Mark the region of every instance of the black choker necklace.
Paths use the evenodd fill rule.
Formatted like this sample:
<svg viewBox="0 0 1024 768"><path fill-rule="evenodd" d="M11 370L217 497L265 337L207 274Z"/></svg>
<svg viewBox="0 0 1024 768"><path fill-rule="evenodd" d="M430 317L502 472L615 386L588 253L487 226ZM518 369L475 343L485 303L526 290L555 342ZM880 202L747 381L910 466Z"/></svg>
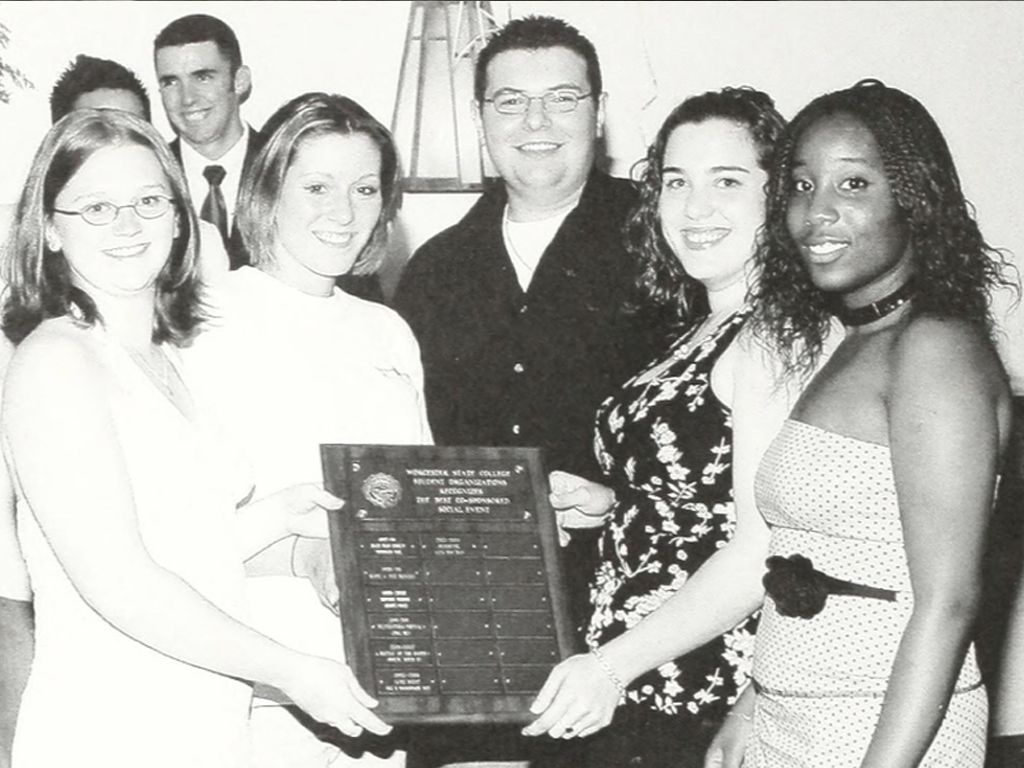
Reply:
<svg viewBox="0 0 1024 768"><path fill-rule="evenodd" d="M840 305L836 307L836 314L844 326L851 327L861 326L875 321L891 313L910 300L915 292L914 280L909 280L890 294L863 307L850 308Z"/></svg>

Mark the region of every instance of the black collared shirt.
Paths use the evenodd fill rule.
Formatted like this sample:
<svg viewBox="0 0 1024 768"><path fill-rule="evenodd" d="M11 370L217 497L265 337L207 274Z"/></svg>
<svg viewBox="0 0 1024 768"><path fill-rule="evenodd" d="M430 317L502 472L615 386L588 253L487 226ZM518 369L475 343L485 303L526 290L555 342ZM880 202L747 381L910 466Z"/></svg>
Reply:
<svg viewBox="0 0 1024 768"><path fill-rule="evenodd" d="M591 447L595 410L602 400L657 352L665 330L651 312L629 312L625 303L634 296L635 269L622 245L622 227L637 195L629 182L594 172L586 184L579 205L570 212L543 255L526 292L521 289L503 242L501 222L507 197L501 186L487 191L459 223L432 238L415 253L404 271L395 298L395 307L409 323L420 345L424 364L427 407L435 440L440 445L514 445L543 447L546 467L599 478Z"/></svg>

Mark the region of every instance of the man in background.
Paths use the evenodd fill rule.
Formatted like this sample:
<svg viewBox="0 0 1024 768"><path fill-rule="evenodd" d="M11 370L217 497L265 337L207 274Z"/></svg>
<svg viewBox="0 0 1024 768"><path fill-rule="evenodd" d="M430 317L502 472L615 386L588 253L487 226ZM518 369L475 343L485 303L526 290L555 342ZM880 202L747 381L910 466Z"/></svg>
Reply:
<svg viewBox="0 0 1024 768"><path fill-rule="evenodd" d="M592 43L566 22L546 16L515 19L491 38L479 55L475 75L475 123L501 178L458 223L428 241L413 255L399 283L394 304L414 331L422 351L428 412L436 442L441 445L510 445L542 447L548 470L560 469L597 481L601 477L591 449L594 412L603 399L655 354L659 335L657 318L628 309L635 274L620 234L636 196L631 184L594 169L606 111L598 58ZM565 554L574 625L579 629L589 614L587 585L596 563L596 537L575 533ZM470 759L476 746L504 757L528 755L534 746L512 742L507 728L472 745L465 732L451 733L449 758ZM420 750L410 746L410 768L416 751L430 753L422 765L444 762L435 742Z"/></svg>
<svg viewBox="0 0 1024 768"><path fill-rule="evenodd" d="M51 123L55 123L71 111L82 108L121 109L148 121L150 117L150 101L145 88L133 72L117 62L79 54L60 75L51 91L49 99ZM15 213L15 204L0 205L0 244L6 239Z"/></svg>
<svg viewBox="0 0 1024 768"><path fill-rule="evenodd" d="M84 108L119 109L133 114L147 121L151 120L150 101L145 88L134 72L115 61L79 54L60 75L50 94L51 122L55 123L65 115L74 110Z"/></svg>
<svg viewBox="0 0 1024 768"><path fill-rule="evenodd" d="M213 224L219 231L228 255L230 270L249 265L250 257L235 222L235 210L241 179L267 138L241 118L241 107L252 88L251 70L243 62L239 41L234 31L222 20L206 14L191 14L172 21L154 39L154 65L161 98L168 120L178 137L169 145L183 167L191 196L200 218ZM375 275L358 276L346 275L338 279L338 286L362 298L380 301L382 297L379 281Z"/></svg>
<svg viewBox="0 0 1024 768"><path fill-rule="evenodd" d="M241 119L240 107L251 88L251 72L243 63L238 39L232 29L220 19L204 14L192 14L172 21L154 39L154 65L161 98L167 117L177 137L170 146L182 165L191 195L201 218L213 224L221 235L232 269L250 262L235 223L235 206L240 182L245 169L262 146L264 137Z"/></svg>

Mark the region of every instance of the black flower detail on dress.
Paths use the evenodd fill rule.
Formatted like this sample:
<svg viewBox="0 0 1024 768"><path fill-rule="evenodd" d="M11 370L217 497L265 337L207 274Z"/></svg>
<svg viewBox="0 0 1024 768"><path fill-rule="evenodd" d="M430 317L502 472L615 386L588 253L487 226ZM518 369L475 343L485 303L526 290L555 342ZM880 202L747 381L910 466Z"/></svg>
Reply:
<svg viewBox="0 0 1024 768"><path fill-rule="evenodd" d="M812 562L802 555L795 554L788 557L772 556L766 560L768 571L762 579L765 589L775 602L778 613L783 616L809 619L821 612L825 605L829 594L844 595L895 601L896 591L867 586L834 578L814 568Z"/></svg>
<svg viewBox="0 0 1024 768"><path fill-rule="evenodd" d="M798 617L808 619L819 613L824 607L829 591L823 574L814 569L810 560L800 555L793 555L788 558L773 556L766 561L768 571L763 578L763 585L776 604L777 611L783 616Z"/></svg>

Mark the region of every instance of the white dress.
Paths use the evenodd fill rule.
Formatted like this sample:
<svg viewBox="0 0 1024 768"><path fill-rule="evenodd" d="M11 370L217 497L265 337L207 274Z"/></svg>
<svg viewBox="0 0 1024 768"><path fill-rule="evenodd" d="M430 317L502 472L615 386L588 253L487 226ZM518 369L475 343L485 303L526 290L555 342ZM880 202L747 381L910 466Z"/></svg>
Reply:
<svg viewBox="0 0 1024 768"><path fill-rule="evenodd" d="M89 607L66 576L20 491L17 510L19 536L35 596L35 657L20 709L13 750L15 768L101 767L106 768L230 768L240 765L246 750L246 720L252 692L248 684L176 661L121 633ZM221 609L241 618L244 604L244 571L234 543L234 507L240 488L237 464L233 472L215 433L187 419L150 381L125 352L99 328L81 330L82 340L101 362L107 375L109 403L132 485L141 537L154 560L186 581ZM83 500L79 514L89 514L88 500ZM70 323L62 317L46 323Z"/></svg>
<svg viewBox="0 0 1024 768"><path fill-rule="evenodd" d="M828 595L822 611L810 618L780 614L772 597L766 599L756 637L753 678L759 691L754 716L754 734L743 765L753 768L853 768L859 766L875 731L896 653L914 605L889 448L790 419L786 421L761 462L756 481L757 504L771 528L770 555L779 556L804 555L820 571L841 580L893 591L895 601L848 595ZM972 644L966 653L953 694L938 733L920 764L921 768L980 768L984 761L988 702Z"/></svg>
<svg viewBox="0 0 1024 768"><path fill-rule="evenodd" d="M304 294L251 266L232 271L210 293L212 321L182 357L196 397L216 411L226 431L245 455L253 471L256 498L300 482L322 482L320 443L418 444L431 443L422 394L422 370L418 347L405 321L387 307L350 296L337 288L330 298ZM247 587L251 625L281 642L304 652L344 660L339 618L322 606L307 580L281 576L250 578ZM272 712L269 701L257 698L253 718L254 765L271 765L287 756L288 765L402 765L402 753L383 763L369 756L353 759L314 739L286 712Z"/></svg>

